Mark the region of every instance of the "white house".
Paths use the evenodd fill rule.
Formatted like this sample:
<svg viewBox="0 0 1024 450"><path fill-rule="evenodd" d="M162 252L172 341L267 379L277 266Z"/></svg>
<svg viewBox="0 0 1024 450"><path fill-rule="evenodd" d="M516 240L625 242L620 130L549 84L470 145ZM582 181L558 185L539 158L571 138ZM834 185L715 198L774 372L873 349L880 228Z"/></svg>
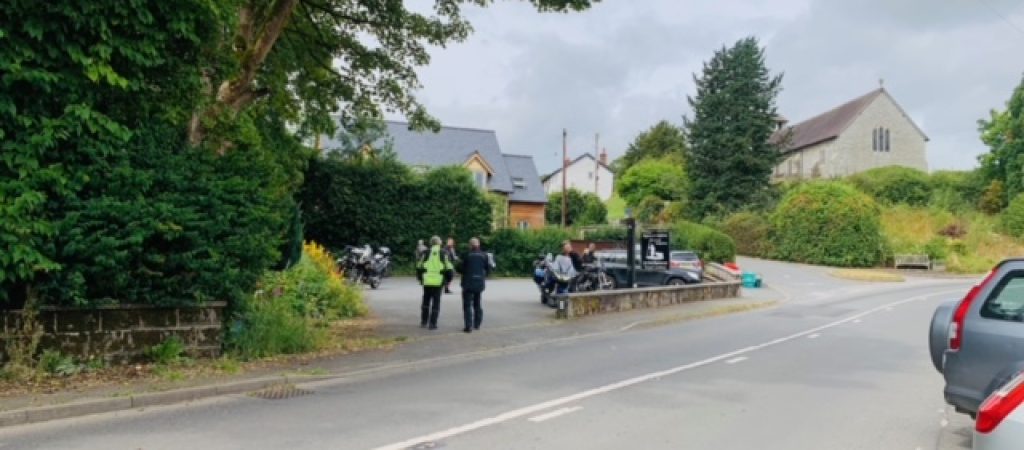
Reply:
<svg viewBox="0 0 1024 450"><path fill-rule="evenodd" d="M612 197L614 184L614 174L607 164L607 152L603 150L597 159L588 152L574 160L566 162L565 168L566 184L569 189L576 189L582 192L596 194L602 201L606 201ZM562 169L560 168L544 178L544 191L548 194L562 191Z"/></svg>
<svg viewBox="0 0 1024 450"><path fill-rule="evenodd" d="M903 166L927 171L926 146L928 138L884 88L880 88L819 115L792 126L786 126L785 119L779 118L778 123L779 129L773 137L774 141L782 144L783 158L773 173L775 180L842 177L879 167L892 166Z"/></svg>

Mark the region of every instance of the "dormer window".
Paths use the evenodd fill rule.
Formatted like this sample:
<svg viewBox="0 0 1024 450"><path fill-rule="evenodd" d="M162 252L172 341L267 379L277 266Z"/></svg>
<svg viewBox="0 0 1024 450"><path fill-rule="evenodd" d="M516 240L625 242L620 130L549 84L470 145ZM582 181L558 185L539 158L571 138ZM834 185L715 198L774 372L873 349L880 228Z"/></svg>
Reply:
<svg viewBox="0 0 1024 450"><path fill-rule="evenodd" d="M474 179L477 185L481 188L486 188L487 178L487 174L481 171L474 171Z"/></svg>
<svg viewBox="0 0 1024 450"><path fill-rule="evenodd" d="M526 182L524 178L518 178L518 177L512 179L512 183L514 188L519 189L525 189L526 187Z"/></svg>

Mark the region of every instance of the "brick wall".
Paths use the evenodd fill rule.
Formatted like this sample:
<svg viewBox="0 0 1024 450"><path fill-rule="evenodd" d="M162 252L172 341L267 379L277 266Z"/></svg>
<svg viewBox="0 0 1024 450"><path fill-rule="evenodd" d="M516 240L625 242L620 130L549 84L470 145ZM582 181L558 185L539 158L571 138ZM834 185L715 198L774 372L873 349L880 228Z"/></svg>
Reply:
<svg viewBox="0 0 1024 450"><path fill-rule="evenodd" d="M122 305L89 309L57 308L46 307L38 313L38 319L45 333L40 344L40 350L53 349L81 359L102 358L115 363L138 361L144 359L144 350L158 344L173 336L178 336L185 344L190 355L197 357L216 356L220 354L223 341L222 329L224 302L211 302L200 307L167 308L142 305ZM21 311L0 311L0 361L6 360L4 339L19 332Z"/></svg>

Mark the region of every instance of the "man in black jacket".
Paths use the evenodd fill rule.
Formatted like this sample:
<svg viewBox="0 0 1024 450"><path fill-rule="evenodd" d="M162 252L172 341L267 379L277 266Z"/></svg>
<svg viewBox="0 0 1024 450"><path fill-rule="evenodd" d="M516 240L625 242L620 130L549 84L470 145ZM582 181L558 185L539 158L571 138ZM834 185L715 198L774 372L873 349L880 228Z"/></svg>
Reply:
<svg viewBox="0 0 1024 450"><path fill-rule="evenodd" d="M464 321L465 327L463 331L468 334L474 329L479 330L483 316L483 312L481 308L481 295L485 288L485 280L491 269L490 260L486 252L481 251L479 239L473 237L470 241L470 251L458 264L458 271L461 275L461 283L463 303Z"/></svg>

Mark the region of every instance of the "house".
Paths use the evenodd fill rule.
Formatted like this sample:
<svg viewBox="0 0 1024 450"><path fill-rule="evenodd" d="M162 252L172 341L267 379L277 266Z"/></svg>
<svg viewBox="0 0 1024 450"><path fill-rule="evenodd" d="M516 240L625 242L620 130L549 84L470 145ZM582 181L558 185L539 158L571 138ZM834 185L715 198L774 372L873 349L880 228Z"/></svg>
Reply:
<svg viewBox="0 0 1024 450"><path fill-rule="evenodd" d="M507 223L495 223L496 227L514 226L521 229L542 228L545 223L545 209L547 200L532 156L507 154L501 152L495 131L489 130L454 127L442 127L438 133L412 131L406 122L385 121L387 137L398 160L409 166L420 170L443 166L462 166L469 170L480 187L498 195L505 200ZM337 142L328 139L323 148L328 149L340 147Z"/></svg>
<svg viewBox="0 0 1024 450"><path fill-rule="evenodd" d="M571 189L576 189L582 192L596 194L602 201L606 201L612 197L614 184L614 172L608 167L607 151L602 151L598 158L588 153L565 163L566 186ZM544 177L544 191L548 194L562 191L562 168Z"/></svg>
<svg viewBox="0 0 1024 450"><path fill-rule="evenodd" d="M928 138L884 88L880 88L824 113L792 126L787 126L784 118L777 118L777 131L771 140L782 145L783 160L775 169L773 177L776 181L798 179L843 177L875 168L896 165L927 171L926 148Z"/></svg>

